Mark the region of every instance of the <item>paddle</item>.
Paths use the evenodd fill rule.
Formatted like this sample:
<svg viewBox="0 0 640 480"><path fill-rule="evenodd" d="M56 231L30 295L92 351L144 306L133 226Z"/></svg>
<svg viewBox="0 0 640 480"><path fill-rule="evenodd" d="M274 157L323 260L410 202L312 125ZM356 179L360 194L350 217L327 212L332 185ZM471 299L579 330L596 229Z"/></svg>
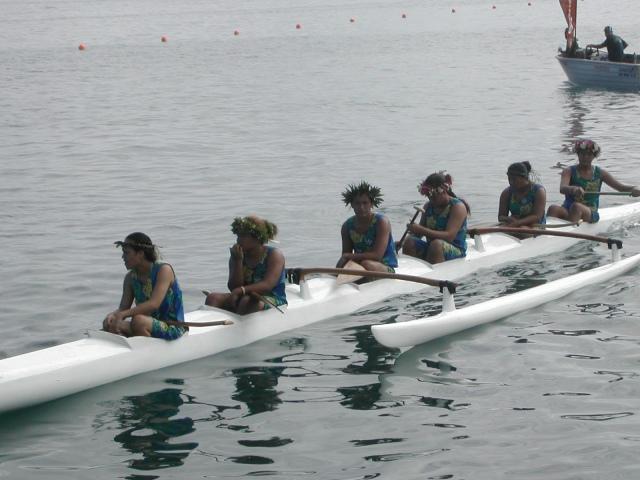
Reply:
<svg viewBox="0 0 640 480"><path fill-rule="evenodd" d="M249 292L249 294L255 297L261 301L273 307L281 313L284 314L285 312L277 305L272 301L264 296L256 292ZM206 290L200 290L203 294L208 296L211 292Z"/></svg>
<svg viewBox="0 0 640 480"><path fill-rule="evenodd" d="M355 270L340 268L311 267L309 268L292 268L286 269L286 274L290 283L300 284L306 275L312 274L351 275L381 279L392 279L419 283L431 286L439 287L441 291L446 287L450 293L455 293L457 284L449 281L432 279L417 276L375 271L361 270Z"/></svg>
<svg viewBox="0 0 640 480"><path fill-rule="evenodd" d="M163 322L171 326L186 327L201 327L212 326L227 325L231 325L235 322L228 320L213 321L209 322L197 322L199 323L191 322L182 322L167 320L163 320Z"/></svg>
<svg viewBox="0 0 640 480"><path fill-rule="evenodd" d="M585 192L584 195L588 195L595 196L599 195L600 196L631 196L631 192L619 192L615 191L617 192Z"/></svg>
<svg viewBox="0 0 640 480"><path fill-rule="evenodd" d="M401 249L404 243L409 232L409 228L407 227L404 232L402 236L395 246L397 252ZM410 225L414 223L418 215L425 212L423 208L414 206L414 208L416 211L411 220L409 224Z"/></svg>
<svg viewBox="0 0 640 480"><path fill-rule="evenodd" d="M490 228L477 228L469 229L468 233L472 238L478 235L490 233L528 234L536 236L546 235L553 236L568 237L593 241L607 244L609 248L615 244L618 248L622 248L622 242L623 241L606 237L590 235L578 233L529 228L501 227L494 227Z"/></svg>
<svg viewBox="0 0 640 480"><path fill-rule="evenodd" d="M584 221L581 219L577 222L567 222L559 224L534 224L530 227L535 228L546 229L563 228L573 226L578 226Z"/></svg>

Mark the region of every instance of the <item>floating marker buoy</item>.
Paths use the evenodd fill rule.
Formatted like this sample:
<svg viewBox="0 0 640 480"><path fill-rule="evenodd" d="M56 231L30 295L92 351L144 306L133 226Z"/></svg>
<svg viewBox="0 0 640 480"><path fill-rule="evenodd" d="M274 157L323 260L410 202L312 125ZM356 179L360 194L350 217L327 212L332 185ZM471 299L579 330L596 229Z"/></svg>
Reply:
<svg viewBox="0 0 640 480"><path fill-rule="evenodd" d="M163 35L162 37L161 35L161 42L166 43L167 41L167 37Z"/></svg>
<svg viewBox="0 0 640 480"><path fill-rule="evenodd" d="M300 24L296 24L296 29L301 29L301 25Z"/></svg>
<svg viewBox="0 0 640 480"><path fill-rule="evenodd" d="M350 18L350 23L354 23L355 21L355 19L354 18Z"/></svg>
<svg viewBox="0 0 640 480"><path fill-rule="evenodd" d="M233 36L238 36L240 33L238 30L234 30L233 34L235 35Z"/></svg>
<svg viewBox="0 0 640 480"><path fill-rule="evenodd" d="M82 51L86 49L86 47L84 43L80 43L78 47L78 49Z"/></svg>
<svg viewBox="0 0 640 480"><path fill-rule="evenodd" d="M454 13L456 13L456 9L454 8L452 8L451 12Z"/></svg>
<svg viewBox="0 0 640 480"><path fill-rule="evenodd" d="M494 6L493 4L492 9L495 10L496 8L495 4Z"/></svg>
<svg viewBox="0 0 640 480"><path fill-rule="evenodd" d="M403 13L402 16L403 19L406 18L406 14Z"/></svg>
<svg viewBox="0 0 640 480"><path fill-rule="evenodd" d="M528 2L528 6L531 6L533 4L530 2Z"/></svg>

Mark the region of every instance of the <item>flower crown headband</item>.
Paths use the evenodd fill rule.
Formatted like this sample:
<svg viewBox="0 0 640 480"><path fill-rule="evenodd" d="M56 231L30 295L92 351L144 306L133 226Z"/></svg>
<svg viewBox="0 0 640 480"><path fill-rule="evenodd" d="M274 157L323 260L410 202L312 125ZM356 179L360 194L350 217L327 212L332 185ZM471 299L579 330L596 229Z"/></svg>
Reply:
<svg viewBox="0 0 640 480"><path fill-rule="evenodd" d="M575 153L590 151L597 157L601 152L600 146L594 141L589 139L585 139L583 140L577 140L574 145L574 149Z"/></svg>
<svg viewBox="0 0 640 480"><path fill-rule="evenodd" d="M451 175L443 171L441 171L436 174L431 175L417 186L418 192L424 196L428 196L434 193L450 192L452 184L452 179ZM437 186L430 185L429 183L433 183L433 181L439 179L443 180L441 184Z"/></svg>

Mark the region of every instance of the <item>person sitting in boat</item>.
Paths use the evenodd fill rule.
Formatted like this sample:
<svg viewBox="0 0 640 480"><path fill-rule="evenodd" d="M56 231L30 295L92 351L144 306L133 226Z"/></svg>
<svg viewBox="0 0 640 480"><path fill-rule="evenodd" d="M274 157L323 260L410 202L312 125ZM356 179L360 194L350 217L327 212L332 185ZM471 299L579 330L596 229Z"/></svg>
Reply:
<svg viewBox="0 0 640 480"><path fill-rule="evenodd" d="M230 293L211 293L207 295L205 305L217 307L243 315L287 304L285 289L285 258L280 250L266 244L276 236L278 230L276 225L264 219L254 216L248 216L243 218L236 217L231 225L231 230L237 237L237 241L230 249L228 284Z"/></svg>
<svg viewBox="0 0 640 480"><path fill-rule="evenodd" d="M546 224L545 209L546 205L546 192L543 186L531 180L531 165L528 161L512 163L508 168L507 173L509 185L501 194L499 204L498 221L509 227L519 227L530 228L537 224Z"/></svg>
<svg viewBox="0 0 640 480"><path fill-rule="evenodd" d="M418 187L418 191L429 199L423 207L424 212L421 216L419 223L411 223L407 225L408 231L414 235L408 237L403 246L403 253L412 256L423 259L433 264L466 256L466 245L467 217L470 212L470 208L466 201L457 197L452 189L452 179L450 175L440 172L429 175Z"/></svg>
<svg viewBox="0 0 640 480"><path fill-rule="evenodd" d="M167 263L159 262L157 248L146 234L137 231L127 236L124 241L118 241L114 244L122 248L122 258L128 271L124 280L122 297L119 308L106 316L103 322L103 329L109 332L126 336L149 336L169 340L177 339L185 333L187 327L182 327L178 324L184 321L182 293L172 266ZM135 307L131 307L135 301Z"/></svg>
<svg viewBox="0 0 640 480"><path fill-rule="evenodd" d="M595 224L599 219L598 209L599 203L599 193L603 182L616 190L623 192L628 192L634 197L640 195L640 189L634 186L622 184L610 174L600 167L592 165L593 160L600 155L601 149L595 141L585 139L575 141L574 149L578 157L578 164L563 169L561 176L560 193L565 195L565 199L562 205L551 205L547 211L547 215L574 222L583 221Z"/></svg>
<svg viewBox="0 0 640 480"><path fill-rule="evenodd" d="M382 202L383 196L379 188L362 181L359 185L350 184L342 194L343 201L347 207L351 207L355 214L344 222L341 228L342 248L342 254L336 265L337 268L342 268L350 261L357 263L365 269L370 271L393 272L398 265L396 252L389 219L383 214L374 212L373 207L377 208Z"/></svg>
<svg viewBox="0 0 640 480"><path fill-rule="evenodd" d="M608 60L614 62L619 62L623 61L624 49L629 45L619 36L614 34L611 26L604 27L605 39L601 44L591 44L587 45L587 48L602 48L606 46L608 53Z"/></svg>

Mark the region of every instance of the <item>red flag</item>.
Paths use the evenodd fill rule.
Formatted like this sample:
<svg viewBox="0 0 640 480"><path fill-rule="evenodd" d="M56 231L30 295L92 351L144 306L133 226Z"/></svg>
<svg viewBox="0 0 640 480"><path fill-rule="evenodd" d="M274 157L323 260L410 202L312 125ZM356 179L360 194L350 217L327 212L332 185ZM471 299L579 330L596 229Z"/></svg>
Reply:
<svg viewBox="0 0 640 480"><path fill-rule="evenodd" d="M567 42L568 47L573 44L573 41L575 37L576 29L577 7L577 0L559 0L560 5L564 13L568 28L567 29L565 35Z"/></svg>

